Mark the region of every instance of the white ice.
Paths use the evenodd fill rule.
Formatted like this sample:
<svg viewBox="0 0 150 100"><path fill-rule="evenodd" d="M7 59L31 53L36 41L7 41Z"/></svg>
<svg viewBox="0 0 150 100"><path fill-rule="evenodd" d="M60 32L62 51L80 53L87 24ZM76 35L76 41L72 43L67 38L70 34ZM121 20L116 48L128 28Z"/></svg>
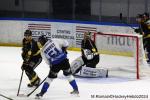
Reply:
<svg viewBox="0 0 150 100"><path fill-rule="evenodd" d="M42 100L150 100L150 77L145 77L138 80L135 78L130 79L130 75L127 75L127 77L121 77L119 76L123 73L121 72L114 76L110 74L108 78L76 78L77 83L79 88L80 96L74 96L69 93L73 90L72 89L68 82L62 74L62 72L58 73L58 78L53 81L49 88L47 93L43 96ZM15 100L35 100L35 94L40 92L41 86L29 97L16 97L19 84L19 82L21 74L21 67L22 63L21 54L21 48L19 47L2 47L1 45L0 50L0 94L13 98ZM110 56L105 56L101 55L101 60L99 66L108 67L113 65L110 64L114 64L116 66L121 66L125 67L131 64L127 63L123 63L120 59L122 58L118 57L114 58ZM46 65L44 61L36 68L36 71L41 79L43 79L48 75L49 69L48 65ZM34 88L29 88L26 86L29 81L28 80L25 74L24 74L22 83L20 91L20 94L27 94L31 92ZM70 60L71 63L76 57L80 56L80 52L70 51L68 53L68 57ZM132 96L143 97L140 95L148 96L148 98L135 98L129 97L125 99L126 98L120 97L119 99L119 96L126 96L128 95ZM110 96L109 98L105 98L103 97L101 98L102 95ZM0 95L0 100L8 100L1 96ZM112 96L116 96L114 95L118 96L118 97L118 98L112 97Z"/></svg>

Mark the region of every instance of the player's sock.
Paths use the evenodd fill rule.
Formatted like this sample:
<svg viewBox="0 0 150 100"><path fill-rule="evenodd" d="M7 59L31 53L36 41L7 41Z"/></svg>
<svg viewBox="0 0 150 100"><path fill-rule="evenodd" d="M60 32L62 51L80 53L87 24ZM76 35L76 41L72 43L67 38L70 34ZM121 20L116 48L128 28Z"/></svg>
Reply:
<svg viewBox="0 0 150 100"><path fill-rule="evenodd" d="M46 93L48 88L49 88L49 83L47 82L45 82L42 88L40 93L36 94L36 98L40 98Z"/></svg>
<svg viewBox="0 0 150 100"><path fill-rule="evenodd" d="M78 87L75 80L71 80L73 81L70 81L70 84L75 91L78 91Z"/></svg>
<svg viewBox="0 0 150 100"><path fill-rule="evenodd" d="M49 87L49 83L47 82L45 82L41 90L41 91L44 95L45 92L47 92L47 90Z"/></svg>

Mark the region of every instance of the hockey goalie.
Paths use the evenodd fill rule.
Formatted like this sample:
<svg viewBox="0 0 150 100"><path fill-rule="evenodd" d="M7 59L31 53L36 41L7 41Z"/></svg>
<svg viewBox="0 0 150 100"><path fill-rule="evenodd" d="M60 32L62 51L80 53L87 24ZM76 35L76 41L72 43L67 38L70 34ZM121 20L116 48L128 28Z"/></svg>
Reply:
<svg viewBox="0 0 150 100"><path fill-rule="evenodd" d="M85 32L84 34L84 38L81 43L81 56L75 59L71 64L71 70L73 74L73 75L77 76L86 77L108 77L108 71L107 69L97 68L96 66L99 62L99 54L96 46L93 40L91 40L91 33L89 32Z"/></svg>

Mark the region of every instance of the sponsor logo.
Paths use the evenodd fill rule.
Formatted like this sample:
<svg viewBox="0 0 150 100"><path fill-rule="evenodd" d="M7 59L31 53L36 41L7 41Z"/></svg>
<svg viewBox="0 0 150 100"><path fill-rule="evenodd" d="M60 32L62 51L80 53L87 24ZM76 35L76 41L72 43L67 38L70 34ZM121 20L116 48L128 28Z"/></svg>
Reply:
<svg viewBox="0 0 150 100"><path fill-rule="evenodd" d="M98 28L92 27L78 26L76 26L76 43L77 47L80 47L81 46L81 42L84 36L83 34L86 32L89 32L94 33L98 30L96 29Z"/></svg>
<svg viewBox="0 0 150 100"><path fill-rule="evenodd" d="M125 46L132 46L134 42L134 39L131 37L126 37L114 36L111 36L107 37L107 43L108 45L112 45Z"/></svg>
<svg viewBox="0 0 150 100"><path fill-rule="evenodd" d="M49 24L35 24L31 23L33 24L28 24L28 30L29 28L32 32L32 36L36 41L38 37L42 35L46 35L47 38L51 38L51 25Z"/></svg>

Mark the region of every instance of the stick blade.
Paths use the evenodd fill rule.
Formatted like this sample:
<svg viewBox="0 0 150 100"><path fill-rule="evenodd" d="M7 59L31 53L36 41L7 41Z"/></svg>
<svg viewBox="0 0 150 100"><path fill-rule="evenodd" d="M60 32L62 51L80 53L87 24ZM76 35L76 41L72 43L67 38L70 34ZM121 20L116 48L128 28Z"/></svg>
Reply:
<svg viewBox="0 0 150 100"><path fill-rule="evenodd" d="M18 94L18 97L27 97L27 95L23 94Z"/></svg>

